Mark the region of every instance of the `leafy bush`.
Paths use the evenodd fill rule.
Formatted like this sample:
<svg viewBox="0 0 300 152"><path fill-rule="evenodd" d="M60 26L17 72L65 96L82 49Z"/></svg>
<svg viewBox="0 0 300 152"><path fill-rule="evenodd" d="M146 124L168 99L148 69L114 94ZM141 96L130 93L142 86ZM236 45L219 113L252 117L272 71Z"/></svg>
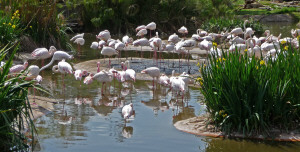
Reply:
<svg viewBox="0 0 300 152"><path fill-rule="evenodd" d="M0 74L0 149L3 151L21 151L28 150L29 147L26 142L27 138L24 134L25 128L30 129L29 133L32 138L32 144L34 141L34 125L31 119L32 113L31 109L30 104L27 97L28 89L30 87L38 87L34 85L34 81L25 81L23 75L19 74L15 77L8 78L9 73L9 69L11 66L13 57L18 47L13 47L15 48L9 59L3 67L1 67ZM0 51L0 61L2 61L9 50L7 47L3 47Z"/></svg>
<svg viewBox="0 0 300 152"><path fill-rule="evenodd" d="M246 135L251 135L257 133L263 133L268 134L271 128L287 129L294 129L299 126L300 116L300 96L299 92L300 88L300 50L295 49L286 44L281 44L281 53L277 52L276 59L258 59L253 56L249 59L247 52L243 55L238 51L231 53L222 53L222 58L218 58L213 56L209 56L210 65L202 65L200 70L202 77L197 78L201 85L201 91L205 97L205 103L214 123L224 131L228 133L232 131L237 131L242 132Z"/></svg>
<svg viewBox="0 0 300 152"><path fill-rule="evenodd" d="M22 30L20 26L20 15L18 10L17 9L14 13L8 12L4 12L0 13L0 47L4 47L4 45L18 40L19 37Z"/></svg>

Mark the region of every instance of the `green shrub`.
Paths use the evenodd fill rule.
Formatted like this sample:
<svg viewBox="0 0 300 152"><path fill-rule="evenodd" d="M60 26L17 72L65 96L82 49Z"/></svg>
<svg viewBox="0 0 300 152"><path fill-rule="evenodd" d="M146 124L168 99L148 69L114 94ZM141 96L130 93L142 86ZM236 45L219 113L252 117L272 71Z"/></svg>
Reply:
<svg viewBox="0 0 300 152"><path fill-rule="evenodd" d="M247 53L242 54L237 51L228 54L222 52L222 58L217 58L213 56L209 56L209 65L202 65L200 70L202 77L197 78L201 85L201 91L205 98L205 103L207 106L207 110L210 114L213 122L224 131L228 133L235 131L243 132L246 135L252 135L258 133L268 134L271 128L276 128L289 130L298 127L300 115L300 50L295 49L284 43L281 47L281 53L277 52L277 60L272 60L271 58L265 59L258 59L253 56L249 58Z"/></svg>
<svg viewBox="0 0 300 152"><path fill-rule="evenodd" d="M0 47L4 47L4 45L9 43L14 42L18 40L20 36L20 34L22 30L20 26L20 15L18 10L13 13L9 12L4 12L0 13Z"/></svg>

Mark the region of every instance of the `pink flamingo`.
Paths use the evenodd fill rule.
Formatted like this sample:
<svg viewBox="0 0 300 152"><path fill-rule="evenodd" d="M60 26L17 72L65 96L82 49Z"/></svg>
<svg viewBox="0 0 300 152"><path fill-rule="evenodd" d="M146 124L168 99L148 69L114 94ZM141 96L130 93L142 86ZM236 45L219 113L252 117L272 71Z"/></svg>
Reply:
<svg viewBox="0 0 300 152"><path fill-rule="evenodd" d="M150 39L151 37L151 31L156 29L156 23L154 22L149 23L146 27L146 29L149 29L150 31Z"/></svg>
<svg viewBox="0 0 300 152"><path fill-rule="evenodd" d="M56 50L57 49L53 46L51 46L49 50L49 51L45 48L38 48L34 50L31 54L31 56L35 58L36 59L42 59L42 66L44 66L44 60L52 56Z"/></svg>
<svg viewBox="0 0 300 152"><path fill-rule="evenodd" d="M67 74L73 74L72 68L70 64L64 61L66 60L64 59L58 63L58 65L53 66L52 71L56 73L60 73L62 74L63 88L65 88L64 79L64 75Z"/></svg>
<svg viewBox="0 0 300 152"><path fill-rule="evenodd" d="M21 65L21 64L13 66L10 68L9 73L19 73L25 70L28 66L28 62L27 61L23 63L25 64Z"/></svg>
<svg viewBox="0 0 300 152"><path fill-rule="evenodd" d="M160 75L160 69L156 67L150 67L146 69L141 71L141 73L144 73L150 75L153 79L153 90L154 88L154 81L155 77L157 80Z"/></svg>
<svg viewBox="0 0 300 152"><path fill-rule="evenodd" d="M101 54L104 55L109 56L109 68L111 64L110 58L113 54L114 55L118 54L116 50L115 49L110 47L104 46L101 51Z"/></svg>
<svg viewBox="0 0 300 152"><path fill-rule="evenodd" d="M186 27L184 26L182 26L179 30L178 28L178 32L184 35L183 36L185 39L185 34L188 34L188 31Z"/></svg>
<svg viewBox="0 0 300 152"><path fill-rule="evenodd" d="M133 104L131 103L127 105L125 105L122 109L122 115L125 121L125 125L126 123L126 119L129 119L132 115L136 114L135 113L133 109Z"/></svg>
<svg viewBox="0 0 300 152"><path fill-rule="evenodd" d="M67 52L63 51L56 51L53 55L52 59L51 59L50 63L49 63L41 68L40 71L41 71L47 68L53 64L55 60L60 60L58 61L65 59L73 59L73 55L69 55Z"/></svg>

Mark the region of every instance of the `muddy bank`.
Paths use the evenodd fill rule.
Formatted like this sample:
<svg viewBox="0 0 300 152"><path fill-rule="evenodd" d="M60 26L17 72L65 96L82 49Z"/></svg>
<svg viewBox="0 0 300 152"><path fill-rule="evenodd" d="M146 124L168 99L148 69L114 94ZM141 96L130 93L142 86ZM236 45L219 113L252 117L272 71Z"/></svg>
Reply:
<svg viewBox="0 0 300 152"><path fill-rule="evenodd" d="M195 117L188 119L179 121L174 124L175 128L181 131L192 134L201 136L216 137L228 138L229 136L222 132L215 129L216 128L212 125L207 125L208 123L208 118L204 116L199 116L201 117ZM274 139L270 138L266 138L261 135L246 137L243 134L239 133L234 133L230 134L231 139L232 138L242 138L253 139L266 140L285 141L295 141L300 142L300 133L295 131L296 132L291 131L290 133L281 133L278 131L271 131L271 133L270 134L275 136Z"/></svg>

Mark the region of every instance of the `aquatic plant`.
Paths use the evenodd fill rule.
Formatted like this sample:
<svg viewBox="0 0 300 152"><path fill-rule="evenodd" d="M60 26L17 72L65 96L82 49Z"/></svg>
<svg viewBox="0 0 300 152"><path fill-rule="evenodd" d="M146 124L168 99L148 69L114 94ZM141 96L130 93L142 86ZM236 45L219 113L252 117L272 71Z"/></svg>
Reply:
<svg viewBox="0 0 300 152"><path fill-rule="evenodd" d="M32 119L32 113L29 101L27 97L28 92L28 88L32 87L41 88L33 83L35 81L25 81L22 72L15 77L9 77L9 69L12 64L12 60L16 51L18 47L15 45L8 48L8 44L0 50L0 62L2 62L4 58L10 49L14 48L9 58L1 68L0 73L0 149L3 151L22 151L29 150L29 141L32 145L34 142L34 136L35 130L34 125ZM27 130L28 136L24 134Z"/></svg>
<svg viewBox="0 0 300 152"><path fill-rule="evenodd" d="M238 51L226 54L224 51L221 58L213 56L209 56L209 64L203 64L200 69L201 75L197 80L201 86L201 91L205 98L204 102L207 106L207 110L210 114L213 123L223 131L229 133L233 131L238 131L247 135L251 135L259 133L263 133L268 136L272 128L277 128L282 130L299 129L300 107L300 96L299 92L300 86L300 50L293 48L289 43L282 43L280 47L281 51L277 51L276 56L265 58L255 58L255 56L249 57L248 50L243 54Z"/></svg>

